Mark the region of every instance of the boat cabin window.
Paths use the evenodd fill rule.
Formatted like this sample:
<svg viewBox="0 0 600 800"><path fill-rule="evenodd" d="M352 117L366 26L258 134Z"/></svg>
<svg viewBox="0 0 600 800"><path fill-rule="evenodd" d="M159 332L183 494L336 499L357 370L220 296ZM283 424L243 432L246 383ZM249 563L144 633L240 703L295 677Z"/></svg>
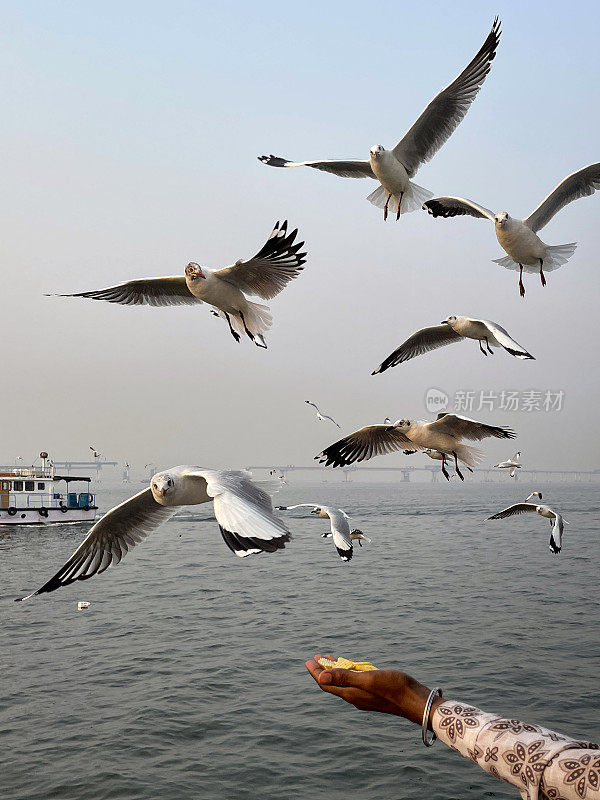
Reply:
<svg viewBox="0 0 600 800"><path fill-rule="evenodd" d="M22 491L23 489L23 481L14 481L14 491Z"/></svg>
<svg viewBox="0 0 600 800"><path fill-rule="evenodd" d="M44 490L45 488L45 483L43 482L38 482L37 487L38 490Z"/></svg>
<svg viewBox="0 0 600 800"><path fill-rule="evenodd" d="M2 491L9 491L10 489L10 481L2 481L1 486Z"/></svg>
<svg viewBox="0 0 600 800"><path fill-rule="evenodd" d="M34 491L35 487L35 482L33 481L25 481L25 491Z"/></svg>

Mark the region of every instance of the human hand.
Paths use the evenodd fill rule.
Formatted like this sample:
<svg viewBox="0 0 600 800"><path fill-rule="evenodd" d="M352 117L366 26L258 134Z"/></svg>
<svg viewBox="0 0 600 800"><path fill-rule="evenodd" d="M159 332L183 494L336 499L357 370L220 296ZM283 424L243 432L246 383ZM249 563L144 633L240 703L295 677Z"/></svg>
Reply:
<svg viewBox="0 0 600 800"><path fill-rule="evenodd" d="M324 669L316 662L323 656L315 655L314 659L306 662L307 669L322 690L340 697L360 710L383 712L402 716L418 724L422 723L424 709L430 690L406 673L395 670L377 670L359 673L348 670L336 668ZM431 711L444 700L436 696L433 702ZM336 660L330 655L325 655L327 659Z"/></svg>

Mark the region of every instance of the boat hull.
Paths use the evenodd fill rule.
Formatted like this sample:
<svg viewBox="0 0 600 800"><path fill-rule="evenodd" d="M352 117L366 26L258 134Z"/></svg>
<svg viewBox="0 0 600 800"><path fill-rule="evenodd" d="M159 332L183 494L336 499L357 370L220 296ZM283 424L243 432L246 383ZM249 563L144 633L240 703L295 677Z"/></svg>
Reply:
<svg viewBox="0 0 600 800"><path fill-rule="evenodd" d="M17 508L15 513L11 515L8 509L4 508L0 508L0 525L42 525L64 523L72 523L90 521L94 521L98 507L91 507L87 509L75 507L69 508L65 511L58 507L51 507L47 509L47 516L42 516L37 508Z"/></svg>

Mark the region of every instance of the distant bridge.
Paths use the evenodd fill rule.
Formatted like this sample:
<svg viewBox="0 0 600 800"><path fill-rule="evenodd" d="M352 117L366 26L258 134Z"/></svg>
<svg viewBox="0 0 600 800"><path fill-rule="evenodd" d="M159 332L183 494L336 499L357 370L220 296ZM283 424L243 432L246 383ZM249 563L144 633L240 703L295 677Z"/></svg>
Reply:
<svg viewBox="0 0 600 800"><path fill-rule="evenodd" d="M97 477L104 466L118 466L118 462L95 459L92 461L64 461L66 462L53 461L52 464L57 472L63 470L69 472L73 469L78 469L95 470Z"/></svg>
<svg viewBox="0 0 600 800"><path fill-rule="evenodd" d="M329 473L340 472L344 473L344 481L352 481L352 473L365 472L388 472L401 474L401 482L410 482L411 473L430 472L432 482L436 482L441 472L440 465L422 466L379 467L373 466L358 466L352 465L335 469L323 466L303 466L289 465L279 466L275 465L265 466L252 465L246 468L250 470L272 470L279 471L287 480L288 473L296 471L324 471ZM526 469L522 468L516 471L516 477L523 477L528 476L534 482L544 477L547 481L551 480L551 476L558 476L558 480L567 481L570 477L576 482L587 481L592 482L594 478L600 478L600 470L560 470ZM475 473L484 476L484 481L490 481L492 476L500 476L509 470L494 468L476 468ZM452 468L448 470L452 474L454 470Z"/></svg>

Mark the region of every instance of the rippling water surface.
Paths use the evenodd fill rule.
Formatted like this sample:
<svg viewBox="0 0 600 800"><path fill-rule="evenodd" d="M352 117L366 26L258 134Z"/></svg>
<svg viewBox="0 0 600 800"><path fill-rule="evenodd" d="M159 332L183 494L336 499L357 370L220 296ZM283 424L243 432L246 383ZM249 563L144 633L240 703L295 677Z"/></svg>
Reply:
<svg viewBox="0 0 600 800"><path fill-rule="evenodd" d="M500 484L291 484L278 495L277 503L322 502L342 506L374 543L358 549L350 565L339 561L330 541L318 537L328 523L297 511L289 514L295 540L280 554L237 560L225 546L207 505L175 517L104 575L17 605L12 598L40 586L63 562L86 533L87 526L0 529L0 796L5 800L101 800L227 798L357 797L378 800L409 798L514 798L518 794L440 744L426 751L417 728L397 717L362 713L318 690L302 664L316 652L331 652L405 670L429 685L442 685L446 695L584 738L600 739L598 688L600 649L598 639L600 538L598 532L599 486L590 484L543 486L544 498L569 520L560 557L548 551L549 525L538 516L483 523L484 516L522 499L534 488L506 480ZM134 491L132 485L102 495L103 510ZM76 612L78 599L92 602L88 612Z"/></svg>

